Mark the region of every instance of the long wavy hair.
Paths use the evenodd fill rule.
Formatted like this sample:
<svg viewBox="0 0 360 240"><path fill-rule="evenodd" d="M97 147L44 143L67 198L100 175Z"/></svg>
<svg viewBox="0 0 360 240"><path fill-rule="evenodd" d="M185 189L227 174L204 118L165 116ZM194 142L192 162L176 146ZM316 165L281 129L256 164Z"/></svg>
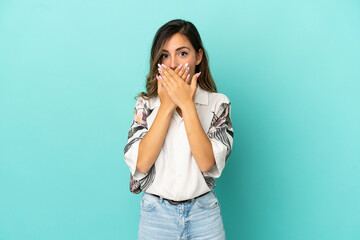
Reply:
<svg viewBox="0 0 360 240"><path fill-rule="evenodd" d="M154 37L151 50L150 63L150 70L146 78L146 92L141 92L134 98L136 99L141 96L143 98L147 100L157 95L157 80L156 75L158 71L158 67L157 64L161 62L162 51L166 41L174 34L179 33L187 37L198 55L200 47L203 51L202 61L197 66L196 64L195 73L202 71L198 81L199 86L203 89L210 92L217 92L217 88L210 71L209 64L208 56L206 51L204 47L199 33L196 28L191 22L180 19L176 19L168 22L159 28Z"/></svg>

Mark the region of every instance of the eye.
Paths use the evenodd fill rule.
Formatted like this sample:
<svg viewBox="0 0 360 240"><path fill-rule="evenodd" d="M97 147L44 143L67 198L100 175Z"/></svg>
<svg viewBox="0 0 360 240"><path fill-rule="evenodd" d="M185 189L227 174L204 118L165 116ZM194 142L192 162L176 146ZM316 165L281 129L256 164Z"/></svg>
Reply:
<svg viewBox="0 0 360 240"><path fill-rule="evenodd" d="M184 51L182 52L180 52L181 57L182 56L186 56L188 53ZM167 54L163 54L162 53L161 58L166 58L167 56Z"/></svg>

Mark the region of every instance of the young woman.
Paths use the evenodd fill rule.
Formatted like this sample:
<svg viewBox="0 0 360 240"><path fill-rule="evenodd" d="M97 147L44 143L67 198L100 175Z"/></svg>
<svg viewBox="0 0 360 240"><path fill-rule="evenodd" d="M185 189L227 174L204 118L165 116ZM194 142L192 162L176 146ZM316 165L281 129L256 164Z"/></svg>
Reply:
<svg viewBox="0 0 360 240"><path fill-rule="evenodd" d="M135 106L134 118L128 134L128 140L124 150L124 159L130 170L130 192L137 194L142 192L138 239L144 240L201 239L225 239L225 234L219 201L213 189L215 185L215 178L219 178L232 149L233 141L233 131L230 115L230 101L226 95L217 92L216 86L210 72L207 55L198 32L193 23L177 19L168 22L159 29L154 38L151 50L150 69L146 82L147 93L141 92Z"/></svg>

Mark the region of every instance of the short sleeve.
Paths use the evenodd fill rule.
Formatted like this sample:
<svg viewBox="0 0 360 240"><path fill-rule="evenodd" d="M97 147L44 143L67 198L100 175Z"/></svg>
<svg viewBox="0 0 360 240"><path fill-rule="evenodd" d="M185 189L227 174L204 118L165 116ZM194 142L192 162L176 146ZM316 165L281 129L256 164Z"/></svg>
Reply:
<svg viewBox="0 0 360 240"><path fill-rule="evenodd" d="M209 176L215 178L219 178L231 153L233 144L233 138L234 134L232 125L231 120L231 104L228 98L224 95L225 96L224 100L220 101L215 108L215 111L213 112L213 116L210 127L207 134L211 142L215 159L216 164L209 171L204 173L204 176Z"/></svg>
<svg viewBox="0 0 360 240"><path fill-rule="evenodd" d="M155 169L154 165L146 174L139 172L136 167L137 163L139 144L148 131L147 117L151 114L152 110L148 106L148 101L140 97L137 101L135 105L133 121L128 134L127 144L124 148L124 157L125 161L129 168L130 172L130 191L134 193L139 193L149 185L152 181L155 173Z"/></svg>

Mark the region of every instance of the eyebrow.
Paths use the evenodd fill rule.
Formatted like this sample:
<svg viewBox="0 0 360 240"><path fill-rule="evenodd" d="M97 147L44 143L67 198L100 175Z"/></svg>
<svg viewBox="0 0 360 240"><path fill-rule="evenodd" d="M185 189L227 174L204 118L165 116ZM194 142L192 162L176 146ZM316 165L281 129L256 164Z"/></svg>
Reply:
<svg viewBox="0 0 360 240"><path fill-rule="evenodd" d="M185 46L183 46L176 49L176 51L177 51L181 49L186 48L190 50L191 49ZM164 52L169 52L167 50L163 49Z"/></svg>

